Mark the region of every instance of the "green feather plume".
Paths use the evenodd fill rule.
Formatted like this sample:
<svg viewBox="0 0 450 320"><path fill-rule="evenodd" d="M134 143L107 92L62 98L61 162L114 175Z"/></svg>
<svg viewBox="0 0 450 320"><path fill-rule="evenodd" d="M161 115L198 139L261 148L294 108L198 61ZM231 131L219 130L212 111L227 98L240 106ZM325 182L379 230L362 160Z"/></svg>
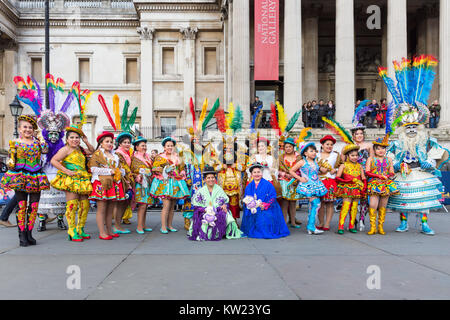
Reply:
<svg viewBox="0 0 450 320"><path fill-rule="evenodd" d="M298 110L290 120L287 125L285 129L285 133L286 131L287 133L293 128L299 117L302 111L300 110Z"/></svg>
<svg viewBox="0 0 450 320"><path fill-rule="evenodd" d="M391 134L394 134L396 129L400 124L404 117L408 116L413 114L413 112L406 112L404 113L395 119L391 126Z"/></svg>
<svg viewBox="0 0 450 320"><path fill-rule="evenodd" d="M238 107L236 108L234 114L230 127L233 131L233 134L242 128L243 120L243 114L240 106L236 106Z"/></svg>
<svg viewBox="0 0 450 320"><path fill-rule="evenodd" d="M126 99L122 113L121 120L121 127L124 131L127 126L128 115L129 101L127 100Z"/></svg>
<svg viewBox="0 0 450 320"><path fill-rule="evenodd" d="M216 112L218 109L220 105L219 99L218 97L214 104L212 108L205 118L202 124L202 130L203 132L206 128L208 124L213 117Z"/></svg>

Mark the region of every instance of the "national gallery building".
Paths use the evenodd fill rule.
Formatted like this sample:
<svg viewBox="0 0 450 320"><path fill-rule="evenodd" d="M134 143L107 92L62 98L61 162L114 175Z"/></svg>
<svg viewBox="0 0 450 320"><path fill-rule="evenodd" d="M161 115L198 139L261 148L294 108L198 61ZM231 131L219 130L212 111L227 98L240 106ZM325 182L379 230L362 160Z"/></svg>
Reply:
<svg viewBox="0 0 450 320"><path fill-rule="evenodd" d="M389 75L393 75L392 61L421 54L431 54L439 59L436 78L429 103L437 99L442 106L440 130L432 133L439 139L449 140L446 129L450 124L450 61L450 1L443 0L50 0L50 73L65 80L69 90L73 81L80 81L82 89L89 89L95 92L89 104L88 117L84 129L93 143L98 132L110 127L97 99L100 93L111 107L113 94L118 94L121 100L120 107L127 98L131 107L139 106L137 125L146 138L157 140L168 135L181 135L191 122L188 99L193 98L198 113L206 97L210 107L218 97L225 108L230 102L243 108L246 123L250 123L250 105L257 95L263 102L264 110L269 111L271 101L280 101L290 116L306 102L313 100L333 100L336 107L336 121L350 125L356 99L390 99L376 68L381 65L389 68ZM45 87L44 0L0 0L0 150L5 150L14 133L14 121L9 106L17 92L13 77L31 75ZM265 44L270 45L271 54L265 56ZM31 110L25 106L24 113L31 114Z"/></svg>

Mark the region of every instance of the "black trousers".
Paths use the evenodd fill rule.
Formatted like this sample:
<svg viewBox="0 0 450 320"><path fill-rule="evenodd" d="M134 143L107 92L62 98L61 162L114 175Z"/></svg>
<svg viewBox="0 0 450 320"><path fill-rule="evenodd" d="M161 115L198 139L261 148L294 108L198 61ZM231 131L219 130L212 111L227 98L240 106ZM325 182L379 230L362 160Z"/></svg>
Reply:
<svg viewBox="0 0 450 320"><path fill-rule="evenodd" d="M4 221L8 221L9 219L9 217L15 208L18 204L17 198L15 194L9 201L4 208L0 217L0 220Z"/></svg>

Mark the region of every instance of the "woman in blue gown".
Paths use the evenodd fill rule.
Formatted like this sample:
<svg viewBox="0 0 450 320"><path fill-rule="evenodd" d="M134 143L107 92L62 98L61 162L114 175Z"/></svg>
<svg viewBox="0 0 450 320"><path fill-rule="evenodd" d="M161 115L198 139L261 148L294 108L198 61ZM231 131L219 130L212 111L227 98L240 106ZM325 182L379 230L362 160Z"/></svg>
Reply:
<svg viewBox="0 0 450 320"><path fill-rule="evenodd" d="M244 197L244 212L242 220L241 231L243 231L245 236L252 238L256 238L273 239L288 236L290 233L285 221L281 208L276 200L276 191L273 185L268 181L262 178L262 170L263 166L259 163L255 163L248 168L254 180L246 186Z"/></svg>

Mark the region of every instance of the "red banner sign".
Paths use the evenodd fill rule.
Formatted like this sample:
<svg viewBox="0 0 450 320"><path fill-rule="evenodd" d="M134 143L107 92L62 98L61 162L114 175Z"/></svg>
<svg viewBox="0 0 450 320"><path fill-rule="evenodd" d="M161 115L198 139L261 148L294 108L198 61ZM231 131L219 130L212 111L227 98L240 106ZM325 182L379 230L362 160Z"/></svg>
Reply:
<svg viewBox="0 0 450 320"><path fill-rule="evenodd" d="M254 28L255 32L254 41L254 80L279 80L279 0L255 0L255 24Z"/></svg>

